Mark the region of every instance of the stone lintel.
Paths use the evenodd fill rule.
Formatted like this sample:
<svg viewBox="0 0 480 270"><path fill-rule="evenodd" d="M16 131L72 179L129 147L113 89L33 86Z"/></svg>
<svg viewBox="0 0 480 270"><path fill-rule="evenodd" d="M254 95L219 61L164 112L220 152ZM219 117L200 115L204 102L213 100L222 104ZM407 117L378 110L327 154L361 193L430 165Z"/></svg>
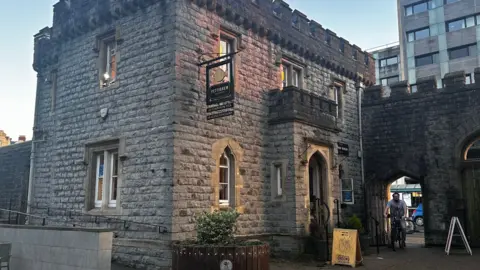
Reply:
<svg viewBox="0 0 480 270"><path fill-rule="evenodd" d="M443 85L445 88L460 87L464 87L466 82L465 75L465 71L455 71L457 72L452 72L445 74L443 81Z"/></svg>
<svg viewBox="0 0 480 270"><path fill-rule="evenodd" d="M422 78L421 78L417 80L417 86L418 92L425 92L434 91L437 89L437 85L436 76L430 76Z"/></svg>
<svg viewBox="0 0 480 270"><path fill-rule="evenodd" d="M392 97L401 96L405 96L409 94L410 94L410 92L409 85L407 80L403 80L405 81L401 81L391 84L390 86L391 92L390 96Z"/></svg>

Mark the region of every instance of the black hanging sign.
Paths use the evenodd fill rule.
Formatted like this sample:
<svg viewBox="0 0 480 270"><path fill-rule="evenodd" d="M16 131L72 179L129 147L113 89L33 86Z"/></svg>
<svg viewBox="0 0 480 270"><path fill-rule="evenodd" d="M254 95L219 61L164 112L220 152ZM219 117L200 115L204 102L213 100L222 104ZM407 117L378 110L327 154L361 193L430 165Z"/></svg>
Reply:
<svg viewBox="0 0 480 270"><path fill-rule="evenodd" d="M342 143L338 142L337 144L338 148L338 154L340 155L349 156L349 145L347 144Z"/></svg>
<svg viewBox="0 0 480 270"><path fill-rule="evenodd" d="M233 115L234 101L235 97L233 69L233 55L229 55L218 58L221 59L227 59L207 65L206 70L206 95L207 113L213 113L207 116L208 121L209 120L223 117Z"/></svg>

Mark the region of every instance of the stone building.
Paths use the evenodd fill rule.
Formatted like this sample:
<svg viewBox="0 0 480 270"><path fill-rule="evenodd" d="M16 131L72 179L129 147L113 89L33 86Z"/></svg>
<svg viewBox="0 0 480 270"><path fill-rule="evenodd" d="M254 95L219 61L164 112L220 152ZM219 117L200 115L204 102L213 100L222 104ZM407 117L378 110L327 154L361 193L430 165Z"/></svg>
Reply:
<svg viewBox="0 0 480 270"><path fill-rule="evenodd" d="M114 241L114 259L123 263L146 267L168 269L170 262L169 243L175 241L195 237L195 216L201 212L231 207L240 212L238 235L252 237L277 236L285 251L299 251L298 237L308 233L311 216L325 221L338 210L345 216L355 213L362 216L364 209L359 121L359 86L375 83L375 66L371 56L296 10L292 11L285 2L265 0L201 0L95 1L63 0L55 5L53 26L42 29L35 37L34 68L38 74L34 135L34 162L31 212L46 214L47 209L69 209L91 215L114 216L166 226L167 233L159 234L131 231L120 234ZM207 119L206 88L207 66L199 64L220 57L233 61L232 66L218 66L212 78L234 88L234 114L221 118ZM310 211L314 201L312 195L329 205L329 210ZM336 209L335 199L343 202L343 209ZM220 113L231 114L231 109Z"/></svg>
<svg viewBox="0 0 480 270"><path fill-rule="evenodd" d="M26 200L27 202L29 178L30 165L31 141L23 143L0 147L0 209L10 209L21 212L25 212L27 207ZM8 219L8 212L4 210L0 210L0 223ZM11 214L12 220L15 215Z"/></svg>
<svg viewBox="0 0 480 270"><path fill-rule="evenodd" d="M10 145L11 143L11 138L8 136L7 135L3 130L0 130L0 147L3 146Z"/></svg>
<svg viewBox="0 0 480 270"><path fill-rule="evenodd" d="M480 91L479 87L480 69L474 71L475 84L467 84L466 72L455 72L446 74L442 81L444 88L437 89L437 77L425 78L416 82L418 92L410 93L410 86L404 81L391 85L391 96L382 98L383 86L376 86L366 89L362 108L363 112L363 134L365 149L365 182L368 187L368 204L373 216L379 220L383 220L383 210L385 206L387 186L400 176L408 176L418 181L422 187L423 205L423 212L425 224L425 241L427 245L445 245L450 222L452 216L458 216L472 246L480 246L480 222L478 212L479 205L478 196L479 189L477 184L480 155L478 150L480 135L479 107Z"/></svg>

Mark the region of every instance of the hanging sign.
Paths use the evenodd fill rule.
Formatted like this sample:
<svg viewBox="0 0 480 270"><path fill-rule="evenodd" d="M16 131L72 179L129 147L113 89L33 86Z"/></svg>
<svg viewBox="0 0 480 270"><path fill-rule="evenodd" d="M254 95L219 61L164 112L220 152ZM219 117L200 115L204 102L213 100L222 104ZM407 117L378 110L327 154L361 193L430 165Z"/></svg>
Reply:
<svg viewBox="0 0 480 270"><path fill-rule="evenodd" d="M337 144L338 148L338 154L340 155L349 156L349 145L347 144L338 142Z"/></svg>
<svg viewBox="0 0 480 270"><path fill-rule="evenodd" d="M362 257L358 231L356 230L345 229L341 229L335 228L333 235L332 258L332 265L348 265L352 267L355 267L362 262L363 258Z"/></svg>
<svg viewBox="0 0 480 270"><path fill-rule="evenodd" d="M233 115L234 113L233 109L234 105L235 94L233 72L233 57L229 56L224 60L211 64L206 67L206 103L208 107L207 110L207 120Z"/></svg>

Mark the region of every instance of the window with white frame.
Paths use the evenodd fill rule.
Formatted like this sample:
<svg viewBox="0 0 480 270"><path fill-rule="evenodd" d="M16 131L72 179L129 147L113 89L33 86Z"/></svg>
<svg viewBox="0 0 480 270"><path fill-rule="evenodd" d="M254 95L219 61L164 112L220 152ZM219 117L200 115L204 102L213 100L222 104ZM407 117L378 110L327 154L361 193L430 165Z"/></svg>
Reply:
<svg viewBox="0 0 480 270"><path fill-rule="evenodd" d="M235 41L234 38L228 35L222 33L220 38L219 45L219 56L224 56L230 54L234 52L233 48L234 48ZM229 66L226 64L220 67L225 72L225 74L223 82L228 82L230 78L231 72L233 72L233 70L229 70ZM227 59L221 59L223 60L221 61L225 60Z"/></svg>
<svg viewBox="0 0 480 270"><path fill-rule="evenodd" d="M297 88L302 88L303 84L303 68L300 66L288 61L284 60L283 62L282 60L282 70L281 68L282 76L282 83L283 87L292 86L299 87Z"/></svg>
<svg viewBox="0 0 480 270"><path fill-rule="evenodd" d="M234 200L235 185L234 176L234 158L230 151L227 147L220 158L219 167L219 206L233 206Z"/></svg>
<svg viewBox="0 0 480 270"><path fill-rule="evenodd" d="M334 82L332 87L330 88L329 95L329 99L335 102L336 106L336 112L335 116L338 117L340 117L341 107L341 97L344 86L342 83L338 82Z"/></svg>
<svg viewBox="0 0 480 270"><path fill-rule="evenodd" d="M94 152L95 166L95 179L94 184L95 186L94 203L95 208L117 208L118 184L118 176L119 171L118 168L119 164L118 159L119 159L118 150L116 149L114 150L107 150L99 152Z"/></svg>
<svg viewBox="0 0 480 270"><path fill-rule="evenodd" d="M341 180L342 186L342 203L349 204L354 204L354 193L353 186L354 188L353 179L351 178L345 178Z"/></svg>
<svg viewBox="0 0 480 270"><path fill-rule="evenodd" d="M117 42L114 37L110 37L101 41L102 43L101 48L101 66L100 70L101 80L101 86L106 87L115 82L117 78L117 64L118 60L117 47Z"/></svg>
<svg viewBox="0 0 480 270"><path fill-rule="evenodd" d="M285 188L286 174L286 167L288 163L288 160L277 160L279 161L272 162L271 165L270 177L271 181L271 196L272 200L279 200L284 199Z"/></svg>

